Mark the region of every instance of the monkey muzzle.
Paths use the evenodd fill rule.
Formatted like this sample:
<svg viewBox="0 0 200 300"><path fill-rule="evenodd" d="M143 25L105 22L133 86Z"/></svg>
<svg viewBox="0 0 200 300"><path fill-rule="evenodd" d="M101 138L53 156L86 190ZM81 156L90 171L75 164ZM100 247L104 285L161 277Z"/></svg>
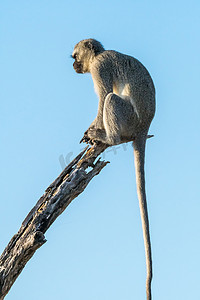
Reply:
<svg viewBox="0 0 200 300"><path fill-rule="evenodd" d="M82 68L82 64L75 61L73 64L73 66L74 70L78 73L83 73Z"/></svg>

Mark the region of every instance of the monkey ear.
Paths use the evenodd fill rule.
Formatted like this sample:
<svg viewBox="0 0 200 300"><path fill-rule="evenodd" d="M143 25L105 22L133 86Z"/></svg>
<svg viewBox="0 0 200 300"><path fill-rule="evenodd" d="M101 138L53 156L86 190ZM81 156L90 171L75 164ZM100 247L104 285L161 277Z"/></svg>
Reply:
<svg viewBox="0 0 200 300"><path fill-rule="evenodd" d="M89 39L85 41L84 44L85 47L94 53L94 55L96 55L102 52L103 50L104 52L104 48L101 43L94 39Z"/></svg>
<svg viewBox="0 0 200 300"><path fill-rule="evenodd" d="M91 51L96 55L100 52L99 49L98 45L97 45L91 41L86 41L84 45L85 45L85 47Z"/></svg>
<svg viewBox="0 0 200 300"><path fill-rule="evenodd" d="M90 42L92 41L86 41L84 44L86 48L88 48L90 50L94 50L94 45Z"/></svg>

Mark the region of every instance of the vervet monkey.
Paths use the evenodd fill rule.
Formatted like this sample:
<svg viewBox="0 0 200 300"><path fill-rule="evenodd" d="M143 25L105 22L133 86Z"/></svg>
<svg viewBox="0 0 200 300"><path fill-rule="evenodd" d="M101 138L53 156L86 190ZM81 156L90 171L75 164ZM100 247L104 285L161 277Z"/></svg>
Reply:
<svg viewBox="0 0 200 300"><path fill-rule="evenodd" d="M111 146L126 142L133 141L135 161L137 190L139 201L145 248L147 272L146 288L147 300L151 300L152 263L148 216L146 199L144 166L145 156L145 146L149 127L154 116L155 112L155 88L151 76L145 67L136 59L130 56L111 50L105 50L101 43L94 39L85 39L76 44L73 51L72 56L75 60L73 66L77 73L91 73L94 84L95 90L99 97L98 111L97 116L85 133L81 141L92 143L90 144L101 142Z"/></svg>

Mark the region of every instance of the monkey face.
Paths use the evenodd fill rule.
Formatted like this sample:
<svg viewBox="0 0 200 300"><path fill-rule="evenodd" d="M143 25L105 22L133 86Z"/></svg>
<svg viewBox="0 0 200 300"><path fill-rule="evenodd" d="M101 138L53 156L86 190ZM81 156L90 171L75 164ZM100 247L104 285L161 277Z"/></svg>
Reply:
<svg viewBox="0 0 200 300"><path fill-rule="evenodd" d="M72 55L72 58L75 59L74 64L73 62L73 67L76 72L79 73L83 74L84 73L89 72L88 69L88 64L89 60L88 59L88 55L86 55L85 51L83 51L82 47L76 47Z"/></svg>
<svg viewBox="0 0 200 300"><path fill-rule="evenodd" d="M75 53L75 50L73 54L72 53L72 58L75 59L74 64L73 62L73 67L76 72L82 74L87 72L86 63L85 65L86 60L85 57L81 51L77 52L77 49Z"/></svg>

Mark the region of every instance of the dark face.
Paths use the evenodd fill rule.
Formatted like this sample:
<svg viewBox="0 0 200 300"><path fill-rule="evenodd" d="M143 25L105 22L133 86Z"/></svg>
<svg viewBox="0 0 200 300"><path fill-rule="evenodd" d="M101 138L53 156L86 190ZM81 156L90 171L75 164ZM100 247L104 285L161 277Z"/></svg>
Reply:
<svg viewBox="0 0 200 300"><path fill-rule="evenodd" d="M72 58L75 59L74 64L73 62L73 67L76 72L79 73L84 73L83 70L83 65L80 60L79 61L76 53L72 55Z"/></svg>
<svg viewBox="0 0 200 300"><path fill-rule="evenodd" d="M73 63L73 67L76 72L79 73L83 73L82 69L82 65L79 61L78 63L75 59L75 62Z"/></svg>

